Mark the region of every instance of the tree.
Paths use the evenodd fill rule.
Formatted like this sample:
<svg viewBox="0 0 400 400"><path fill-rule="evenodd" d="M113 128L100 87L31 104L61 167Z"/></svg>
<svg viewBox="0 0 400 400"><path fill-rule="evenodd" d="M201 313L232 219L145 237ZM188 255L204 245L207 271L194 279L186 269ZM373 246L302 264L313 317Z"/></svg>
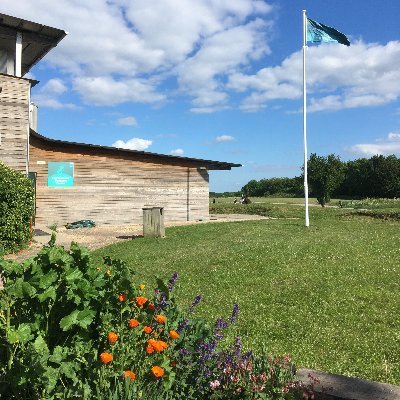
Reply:
<svg viewBox="0 0 400 400"><path fill-rule="evenodd" d="M345 177L345 167L340 158L332 154L331 154L326 157L318 156L314 153L312 153L308 162L308 180L310 184L312 194L317 197L317 201L323 207L329 202L332 194L341 184Z"/></svg>

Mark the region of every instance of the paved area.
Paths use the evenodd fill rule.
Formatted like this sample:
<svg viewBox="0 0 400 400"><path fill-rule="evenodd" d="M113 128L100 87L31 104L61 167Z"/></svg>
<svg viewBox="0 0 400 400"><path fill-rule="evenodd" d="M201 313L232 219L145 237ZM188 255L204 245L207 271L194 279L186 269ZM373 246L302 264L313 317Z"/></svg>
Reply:
<svg viewBox="0 0 400 400"><path fill-rule="evenodd" d="M300 369L297 373L297 378L306 383L311 382L309 375L315 378L320 382L315 385L316 392L321 394L322 388L326 389L331 388L331 390L326 391L327 396L324 398L335 400L400 400L400 386L380 383L362 379L333 374L307 369Z"/></svg>
<svg viewBox="0 0 400 400"><path fill-rule="evenodd" d="M56 243L67 248L70 246L71 242L76 242L92 250L120 241L133 239L142 236L143 232L143 225L101 225L91 228L65 229L65 227L57 228L57 236ZM52 231L48 227L40 225L36 225L34 231L34 235L32 243L29 249L23 250L17 253L8 255L4 258L21 261L36 255L43 245L47 244L50 240ZM207 223L228 222L251 220L269 219L265 217L254 215L230 214L220 214L216 215L210 215L210 220L191 221L187 222L177 221L164 224L166 227L188 225Z"/></svg>

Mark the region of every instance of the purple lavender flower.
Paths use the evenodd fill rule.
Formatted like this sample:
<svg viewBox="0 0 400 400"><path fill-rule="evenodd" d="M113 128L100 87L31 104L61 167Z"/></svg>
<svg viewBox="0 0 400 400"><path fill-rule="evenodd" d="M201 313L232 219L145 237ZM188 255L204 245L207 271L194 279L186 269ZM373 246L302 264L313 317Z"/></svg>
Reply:
<svg viewBox="0 0 400 400"><path fill-rule="evenodd" d="M229 319L229 322L232 323L232 324L236 322L238 317L239 312L239 308L238 304L234 304L231 316Z"/></svg>
<svg viewBox="0 0 400 400"><path fill-rule="evenodd" d="M178 278L178 273L176 272L174 272L168 282L168 287L169 291L171 291L173 290L175 285Z"/></svg>
<svg viewBox="0 0 400 400"><path fill-rule="evenodd" d="M198 294L195 298L190 307L189 308L188 312L191 313L195 312L194 311L194 308L200 303L202 299L202 295Z"/></svg>
<svg viewBox="0 0 400 400"><path fill-rule="evenodd" d="M178 326L177 331L179 334L186 329L188 325L188 321L186 319L184 320L180 322L179 322Z"/></svg>

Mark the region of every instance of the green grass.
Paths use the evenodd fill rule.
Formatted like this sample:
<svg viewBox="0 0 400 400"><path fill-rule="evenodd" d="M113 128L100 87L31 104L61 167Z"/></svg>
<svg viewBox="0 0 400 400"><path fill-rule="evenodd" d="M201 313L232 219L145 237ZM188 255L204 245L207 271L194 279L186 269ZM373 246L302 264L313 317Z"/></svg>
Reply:
<svg viewBox="0 0 400 400"><path fill-rule="evenodd" d="M353 215L351 210L310 207L311 226L307 230L303 225L304 207L265 205L275 215L284 214L287 207L301 219L276 219L246 222L205 224L167 229L165 239L138 239L109 246L93 253L100 259L104 254L127 261L137 273L138 282L154 283L154 275L168 278L174 270L179 272L180 278L177 296L181 305L189 304L197 293L204 294L204 300L197 313L210 321L229 314L233 303L237 302L241 310L239 321L231 335L240 335L248 348L267 349L270 353L291 354L298 367L305 367L400 385L400 245L399 234L400 222L379 220L364 216Z"/></svg>

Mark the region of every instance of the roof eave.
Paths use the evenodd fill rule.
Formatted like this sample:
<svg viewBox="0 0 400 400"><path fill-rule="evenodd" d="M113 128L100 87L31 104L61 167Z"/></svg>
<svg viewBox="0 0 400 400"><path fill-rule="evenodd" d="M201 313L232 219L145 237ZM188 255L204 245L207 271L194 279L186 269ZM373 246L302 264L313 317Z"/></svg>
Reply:
<svg viewBox="0 0 400 400"><path fill-rule="evenodd" d="M177 161L186 162L193 164L198 167L204 167L209 170L230 170L234 167L239 167L243 166L240 164L201 159L169 155L133 150L125 149L107 146L103 146L83 143L71 142L48 138L38 133L31 129L30 134L34 137L40 140L58 145L71 146L73 147L76 146L93 149L98 149L125 154L131 154L141 155L162 159L169 159Z"/></svg>

